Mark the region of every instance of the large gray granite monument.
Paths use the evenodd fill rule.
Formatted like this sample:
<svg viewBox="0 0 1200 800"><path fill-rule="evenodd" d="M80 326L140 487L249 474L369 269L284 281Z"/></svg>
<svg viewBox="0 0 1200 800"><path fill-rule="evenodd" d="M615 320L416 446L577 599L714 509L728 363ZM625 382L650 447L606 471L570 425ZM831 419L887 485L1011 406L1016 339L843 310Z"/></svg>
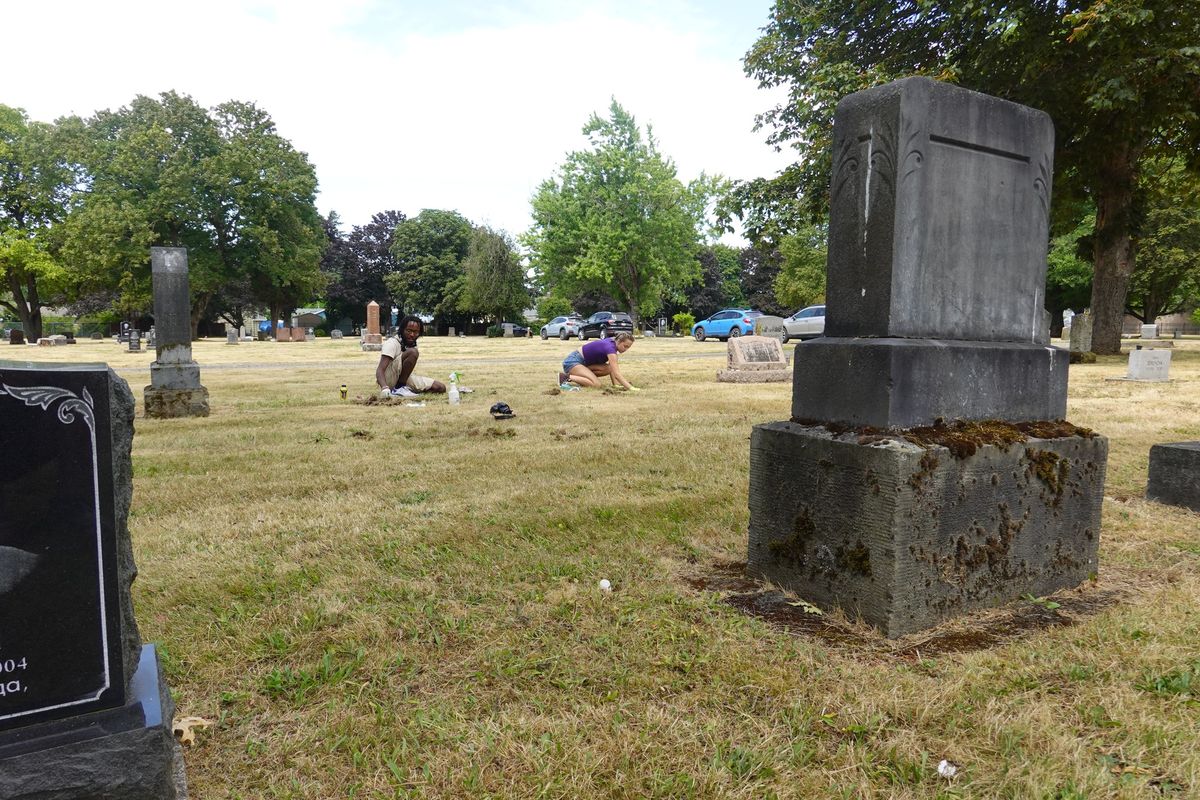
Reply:
<svg viewBox="0 0 1200 800"><path fill-rule="evenodd" d="M141 644L129 589L136 574L127 522L132 493L131 450L135 402L127 384L104 365L39 365L26 362L0 362L0 438L22 457L20 466L0 473L0 798L7 800L177 800L185 796L182 758L171 731L173 704L152 645Z"/></svg>
<svg viewBox="0 0 1200 800"><path fill-rule="evenodd" d="M145 414L149 417L162 418L209 416L208 390L200 384L199 367L192 357L187 250L179 247L151 247L151 256L156 336L155 343L156 359L151 365L151 384L144 389Z"/></svg>
<svg viewBox="0 0 1200 800"><path fill-rule="evenodd" d="M826 336L797 346L794 357L792 420L755 427L751 441L749 568L821 606L840 608L894 636L918 630L969 610L1076 585L1095 572L1107 440L1061 422L1066 410L1068 352L1050 346L1044 302L1053 144L1052 121L1042 112L924 78L910 78L848 96L838 105L834 130Z"/></svg>

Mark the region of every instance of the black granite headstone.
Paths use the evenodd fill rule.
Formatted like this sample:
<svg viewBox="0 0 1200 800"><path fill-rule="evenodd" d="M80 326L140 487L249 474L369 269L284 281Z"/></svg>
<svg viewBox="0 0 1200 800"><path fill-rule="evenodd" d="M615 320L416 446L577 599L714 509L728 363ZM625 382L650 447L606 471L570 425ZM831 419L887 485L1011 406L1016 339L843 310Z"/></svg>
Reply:
<svg viewBox="0 0 1200 800"><path fill-rule="evenodd" d="M69 365L0 361L0 441L21 460L0 473L0 798L7 800L170 800L185 796L181 759L170 729L173 706L151 645L142 646L133 613L130 586L136 571L126 522L132 494L131 471L134 401L127 384L103 364Z"/></svg>
<svg viewBox="0 0 1200 800"><path fill-rule="evenodd" d="M11 329L9 335L9 345L21 345L25 344L25 339L23 330L19 329Z"/></svg>
<svg viewBox="0 0 1200 800"><path fill-rule="evenodd" d="M0 472L0 730L31 722L123 705L125 677L121 660L107 374L100 371L4 371L0 371L0 437L9 452L22 454L22 468Z"/></svg>

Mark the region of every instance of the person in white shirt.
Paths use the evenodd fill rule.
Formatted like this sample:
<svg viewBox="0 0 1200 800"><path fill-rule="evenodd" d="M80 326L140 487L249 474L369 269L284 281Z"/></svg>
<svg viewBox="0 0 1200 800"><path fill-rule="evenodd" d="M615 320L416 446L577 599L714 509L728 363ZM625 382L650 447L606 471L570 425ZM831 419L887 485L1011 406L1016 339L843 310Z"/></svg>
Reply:
<svg viewBox="0 0 1200 800"><path fill-rule="evenodd" d="M445 393L447 387L439 381L413 373L419 357L417 341L423 333L423 322L415 315L407 315L402 321L396 335L390 337L383 343L379 362L376 371L376 381L380 388L380 396L391 396L414 397L423 392Z"/></svg>

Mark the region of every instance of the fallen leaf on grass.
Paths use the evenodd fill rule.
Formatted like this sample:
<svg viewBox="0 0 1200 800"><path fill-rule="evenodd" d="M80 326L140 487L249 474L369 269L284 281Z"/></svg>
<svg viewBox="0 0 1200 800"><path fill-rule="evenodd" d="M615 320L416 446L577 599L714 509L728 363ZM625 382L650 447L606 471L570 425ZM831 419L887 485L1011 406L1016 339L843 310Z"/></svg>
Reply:
<svg viewBox="0 0 1200 800"><path fill-rule="evenodd" d="M172 732L179 740L181 744L190 746L195 743L196 735L196 730L203 730L213 725L212 721L196 716L190 716L186 717L178 718L173 722Z"/></svg>
<svg viewBox="0 0 1200 800"><path fill-rule="evenodd" d="M806 613L816 615L823 615L823 611L819 608L803 600L797 601L789 601L787 605L799 608Z"/></svg>

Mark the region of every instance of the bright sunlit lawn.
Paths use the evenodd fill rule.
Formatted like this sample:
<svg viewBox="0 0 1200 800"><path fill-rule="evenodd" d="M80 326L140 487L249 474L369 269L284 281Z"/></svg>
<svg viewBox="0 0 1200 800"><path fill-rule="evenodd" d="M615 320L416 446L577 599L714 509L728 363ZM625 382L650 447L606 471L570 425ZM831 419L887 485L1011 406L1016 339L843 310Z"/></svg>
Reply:
<svg viewBox="0 0 1200 800"><path fill-rule="evenodd" d="M1174 352L1170 385L1106 382L1124 372L1124 358L1071 367L1069 419L1111 437L1099 577L1081 589L955 625L963 642L997 614L1034 610L1042 623L988 639L987 646L939 647L930 633L891 643L832 615L843 636L814 636L747 615L724 601L732 592L711 576L736 574L745 556L750 426L790 416L790 384L717 384L726 345L680 339L639 340L621 362L640 393L552 393L559 362L578 342L424 338L419 372L443 379L454 368L475 391L457 408L434 396L422 407L361 405L353 397L373 394L374 353L360 353L356 342L195 344L213 414L206 419L148 420L139 415L153 351L132 354L110 341L20 351L22 358L108 362L129 382L138 401L131 527L140 574L133 588L142 637L159 644L179 713L215 721L185 753L193 798L592 797L1102 798L1200 795L1200 514L1145 501L1148 450L1153 443L1200 439L1200 342L1186 342ZM498 399L511 404L518 417L496 423L486 411ZM960 766L952 781L937 774L942 758Z"/></svg>

